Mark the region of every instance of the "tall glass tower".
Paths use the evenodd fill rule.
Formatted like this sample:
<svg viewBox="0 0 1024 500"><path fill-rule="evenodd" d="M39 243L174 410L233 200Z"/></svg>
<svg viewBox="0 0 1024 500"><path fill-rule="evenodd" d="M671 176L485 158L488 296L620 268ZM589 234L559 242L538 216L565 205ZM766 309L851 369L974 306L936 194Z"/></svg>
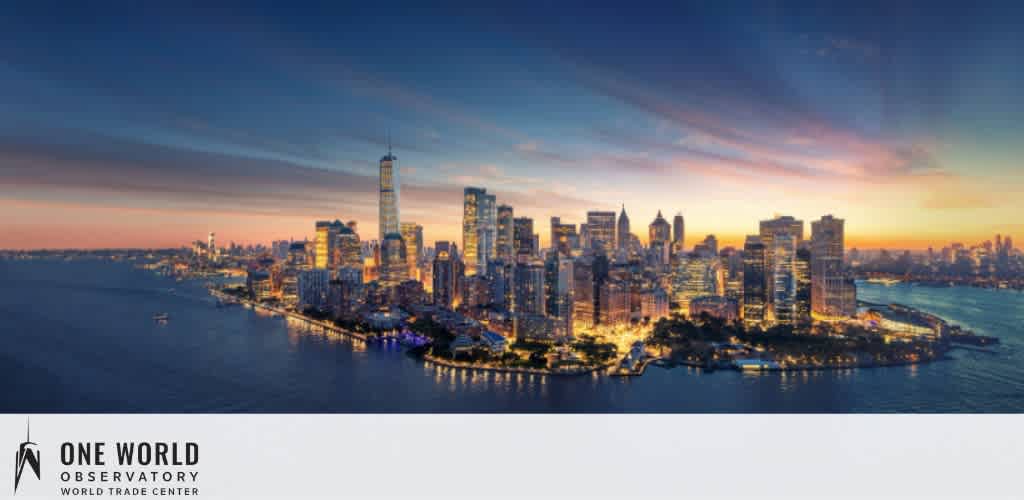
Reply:
<svg viewBox="0 0 1024 500"><path fill-rule="evenodd" d="M398 172L395 166L397 159L391 152L391 145L389 140L388 152L379 162L379 241L383 242L387 234L400 234L399 209L399 185Z"/></svg>

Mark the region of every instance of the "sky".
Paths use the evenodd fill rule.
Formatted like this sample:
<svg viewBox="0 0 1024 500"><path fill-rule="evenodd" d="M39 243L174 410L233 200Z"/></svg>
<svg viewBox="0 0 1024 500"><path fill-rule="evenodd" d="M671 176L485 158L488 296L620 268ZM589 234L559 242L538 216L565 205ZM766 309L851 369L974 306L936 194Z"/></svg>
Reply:
<svg viewBox="0 0 1024 500"><path fill-rule="evenodd" d="M1020 120L1024 117L1023 4L859 2L844 6L759 3L625 4L512 2L502 6L384 2L306 6L298 2L249 2L233 7L185 7L146 2L55 5L21 1L0 15L0 248L177 247L216 231L219 242L253 243L313 236L315 220L355 220L364 240L377 235L377 161L386 153L389 134L401 175L401 221L422 224L427 242L450 240L460 243L462 189L482 186L521 216L531 217L546 246L551 216L582 223L587 210L619 210L623 205L642 241L656 213L685 215L688 247L714 233L722 243L736 245L776 213L811 221L829 213L846 220L847 247L921 249L957 241L977 243L998 233L1024 236L1024 176Z"/></svg>

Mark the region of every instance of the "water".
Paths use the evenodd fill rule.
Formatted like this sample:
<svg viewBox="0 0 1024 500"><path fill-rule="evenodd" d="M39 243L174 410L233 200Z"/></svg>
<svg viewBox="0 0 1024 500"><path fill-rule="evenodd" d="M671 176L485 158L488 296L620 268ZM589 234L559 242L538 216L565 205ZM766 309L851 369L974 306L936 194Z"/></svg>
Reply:
<svg viewBox="0 0 1024 500"><path fill-rule="evenodd" d="M177 282L122 263L88 260L0 261L0 409L7 412L673 412L1024 412L1024 293L967 288L940 289L902 285L887 287L862 283L859 294L868 301L905 303L931 311L983 334L998 335L1003 343L992 354L960 350L952 352L953 360L917 366L817 372L750 374L727 371L708 373L695 369L650 367L642 378L550 377L499 374L439 368L413 360L396 347L380 347L312 331L300 324L240 307L218 308L199 282ZM167 325L151 320L156 312L170 313Z"/></svg>

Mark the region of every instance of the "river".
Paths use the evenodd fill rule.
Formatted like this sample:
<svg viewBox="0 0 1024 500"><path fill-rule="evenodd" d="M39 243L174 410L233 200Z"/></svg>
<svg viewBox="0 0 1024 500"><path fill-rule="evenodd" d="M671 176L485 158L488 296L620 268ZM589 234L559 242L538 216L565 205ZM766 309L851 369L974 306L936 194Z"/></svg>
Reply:
<svg viewBox="0 0 1024 500"><path fill-rule="evenodd" d="M62 260L0 261L0 378L3 388L0 412L363 412L674 412L757 413L1009 412L1024 412L1024 293L970 288L930 288L903 284L889 286L860 283L859 298L874 302L899 302L928 311L983 334L999 336L1003 343L988 353L955 349L951 360L922 365L870 369L757 374L722 371L708 373L692 368L649 368L643 376L628 378L592 376L566 377L515 375L440 368L410 358L398 347L372 345L310 330L306 325L242 307L218 308L199 280L178 282L123 263L94 259ZM162 325L151 318L157 312L167 312L171 320Z"/></svg>

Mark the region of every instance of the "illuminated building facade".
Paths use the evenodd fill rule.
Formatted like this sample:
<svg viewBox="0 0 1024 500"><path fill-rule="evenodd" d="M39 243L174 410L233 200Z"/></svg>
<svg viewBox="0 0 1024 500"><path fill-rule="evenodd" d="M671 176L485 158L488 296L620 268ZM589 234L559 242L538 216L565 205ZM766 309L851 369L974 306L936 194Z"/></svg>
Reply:
<svg viewBox="0 0 1024 500"><path fill-rule="evenodd" d="M560 336L568 338L572 337L572 318L574 283L574 275L573 260L553 251L545 262L545 312L551 318L564 330Z"/></svg>
<svg viewBox="0 0 1024 500"><path fill-rule="evenodd" d="M573 317L575 328L592 328L596 322L595 310L596 296L596 282L594 271L593 260L589 258L582 258L575 261L574 266L574 278Z"/></svg>
<svg viewBox="0 0 1024 500"><path fill-rule="evenodd" d="M767 281L766 264L766 250L764 244L758 235L748 235L744 246L743 265L743 296L742 313L743 321L749 325L761 324L766 318L766 312L768 297L766 286Z"/></svg>
<svg viewBox="0 0 1024 500"><path fill-rule="evenodd" d="M423 227L414 222L403 222L401 225L401 235L406 247L406 257L408 269L407 273L408 279L420 281L420 262L423 252Z"/></svg>
<svg viewBox="0 0 1024 500"><path fill-rule="evenodd" d="M811 253L811 298L812 312L825 318L846 317L852 316L856 311L855 288L842 274L844 243L844 221L827 214L819 220L812 222ZM850 287L854 289L852 302L850 295Z"/></svg>
<svg viewBox="0 0 1024 500"><path fill-rule="evenodd" d="M538 252L534 245L535 244L533 219L525 217L514 218L514 250L517 262L526 262L536 256Z"/></svg>
<svg viewBox="0 0 1024 500"><path fill-rule="evenodd" d="M795 312L795 322L798 324L805 324L811 322L811 250L804 244L797 248L795 262L796 295Z"/></svg>
<svg viewBox="0 0 1024 500"><path fill-rule="evenodd" d="M629 284L620 280L608 279L599 288L599 323L608 326L619 326L629 324L631 314L630 301L630 289Z"/></svg>
<svg viewBox="0 0 1024 500"><path fill-rule="evenodd" d="M488 194L484 188L468 187L464 189L463 224L463 259L466 269L466 275L485 274L487 262L495 258L497 254L496 244L497 240L497 224L496 201L494 196Z"/></svg>
<svg viewBox="0 0 1024 500"><path fill-rule="evenodd" d="M615 222L616 216L613 211L589 211L587 214L587 223L590 248L603 252L611 252L615 247L616 226Z"/></svg>
<svg viewBox="0 0 1024 500"><path fill-rule="evenodd" d="M502 205L497 208L497 229L496 244L497 248L496 252L498 260L508 263L514 262L514 239L515 235L514 228L514 212L513 207L506 205Z"/></svg>
<svg viewBox="0 0 1024 500"><path fill-rule="evenodd" d="M400 234L399 207L399 186L398 171L395 167L398 158L391 154L390 144L388 152L379 162L379 241L383 242L388 234Z"/></svg>
<svg viewBox="0 0 1024 500"><path fill-rule="evenodd" d="M385 236L380 248L381 256L381 260L379 280L382 286L389 287L395 286L408 278L408 263L406 253L406 246L399 233L390 233Z"/></svg>
<svg viewBox="0 0 1024 500"><path fill-rule="evenodd" d="M452 307L455 296L458 281L456 259L453 249L448 241L437 241L435 245L435 250L432 268L432 288L433 304L447 308Z"/></svg>
<svg viewBox="0 0 1024 500"><path fill-rule="evenodd" d="M655 219L649 226L649 248L663 247L669 244L671 235L671 227L662 215L661 211L659 210Z"/></svg>
<svg viewBox="0 0 1024 500"><path fill-rule="evenodd" d="M672 225L673 234L672 237L672 254L680 254L685 252L685 221L683 216L681 213L677 213L674 217Z"/></svg>
<svg viewBox="0 0 1024 500"><path fill-rule="evenodd" d="M773 240L773 248L769 257L772 263L772 309L776 323L792 325L796 322L797 316L796 306L797 300L796 245L796 237L787 232L775 233Z"/></svg>
<svg viewBox="0 0 1024 500"><path fill-rule="evenodd" d="M617 249L624 251L628 251L631 236L630 221L623 204L617 222L617 233L616 233Z"/></svg>
<svg viewBox="0 0 1024 500"><path fill-rule="evenodd" d="M564 256L571 256L574 242L578 242L575 224L562 224L560 217L551 217L551 248Z"/></svg>
<svg viewBox="0 0 1024 500"><path fill-rule="evenodd" d="M514 309L516 313L537 314L545 314L545 269L541 263L535 261L516 266L514 271L515 293Z"/></svg>
<svg viewBox="0 0 1024 500"><path fill-rule="evenodd" d="M698 297L717 294L719 289L717 276L718 268L717 261L695 252L692 252L684 256L679 256L673 270L673 301L684 311L688 310L690 301Z"/></svg>

